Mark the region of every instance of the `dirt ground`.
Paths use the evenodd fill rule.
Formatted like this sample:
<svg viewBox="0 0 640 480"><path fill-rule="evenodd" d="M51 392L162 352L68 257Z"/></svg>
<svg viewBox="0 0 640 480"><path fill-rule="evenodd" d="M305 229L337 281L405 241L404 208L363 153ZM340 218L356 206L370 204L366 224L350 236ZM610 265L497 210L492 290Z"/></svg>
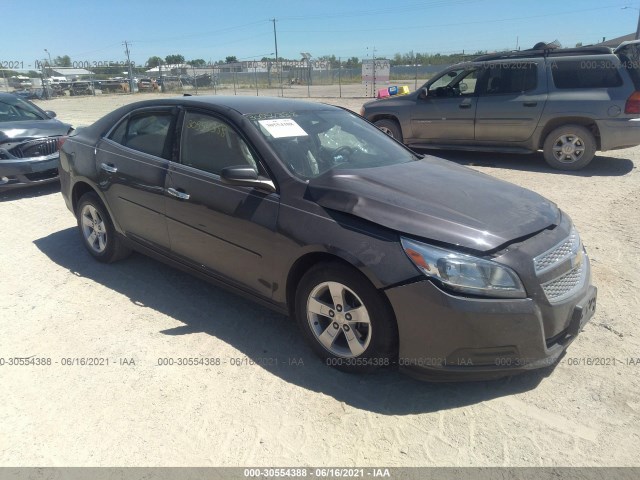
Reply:
<svg viewBox="0 0 640 480"><path fill-rule="evenodd" d="M67 210L56 185L0 194L0 391L0 466L640 466L640 356L638 327L640 304L640 172L640 148L601 153L582 173L564 173L548 169L540 154L526 156L440 152L440 156L539 192L556 202L573 218L592 259L594 284L599 288L598 311L555 369L492 382L441 384L417 382L396 372L357 377L324 366L306 347L293 324L285 318L139 254L109 266L92 261L81 244L73 215ZM76 126L88 124L123 103L156 95L57 98L40 104ZM180 358L212 358L221 365L176 366ZM364 99L314 98L358 110ZM11 358L32 356L43 365L8 365ZM77 365L87 357L100 365Z"/></svg>

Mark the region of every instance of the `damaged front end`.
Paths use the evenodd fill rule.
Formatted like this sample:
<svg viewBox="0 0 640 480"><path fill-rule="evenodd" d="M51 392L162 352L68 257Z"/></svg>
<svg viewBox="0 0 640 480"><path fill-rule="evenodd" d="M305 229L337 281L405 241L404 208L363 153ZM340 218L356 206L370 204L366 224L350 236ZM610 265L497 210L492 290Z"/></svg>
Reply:
<svg viewBox="0 0 640 480"><path fill-rule="evenodd" d="M38 183L44 183L57 180L58 176L58 142L60 136L41 138L12 138L0 144L0 189L23 186Z"/></svg>

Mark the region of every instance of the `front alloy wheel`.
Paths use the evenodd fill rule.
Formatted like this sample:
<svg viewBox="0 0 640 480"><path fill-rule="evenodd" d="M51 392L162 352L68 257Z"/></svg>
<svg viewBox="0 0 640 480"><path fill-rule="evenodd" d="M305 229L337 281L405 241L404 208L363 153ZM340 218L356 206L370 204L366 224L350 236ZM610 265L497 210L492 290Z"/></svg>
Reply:
<svg viewBox="0 0 640 480"><path fill-rule="evenodd" d="M362 354L370 344L372 331L369 312L358 296L346 286L338 282L322 282L313 289L309 295L307 303L307 319L310 328L319 343L332 354L344 358L354 358Z"/></svg>
<svg viewBox="0 0 640 480"><path fill-rule="evenodd" d="M394 365L398 349L398 332L393 310L382 293L378 291L364 275L356 269L340 262L331 262L316 264L304 274L298 285L295 300L295 317L305 339L314 351L329 365L344 371L353 372L364 372Z"/></svg>
<svg viewBox="0 0 640 480"><path fill-rule="evenodd" d="M385 118L374 122L374 125L384 133L402 143L403 139L402 131L399 124L394 120Z"/></svg>

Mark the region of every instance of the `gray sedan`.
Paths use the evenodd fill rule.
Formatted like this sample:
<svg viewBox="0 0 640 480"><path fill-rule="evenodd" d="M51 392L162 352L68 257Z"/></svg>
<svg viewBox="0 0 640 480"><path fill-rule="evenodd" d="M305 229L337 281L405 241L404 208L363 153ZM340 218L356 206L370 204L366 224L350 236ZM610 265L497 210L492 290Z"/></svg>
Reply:
<svg viewBox="0 0 640 480"><path fill-rule="evenodd" d="M86 250L98 261L113 262L135 249L292 316L313 350L330 366L357 372L396 366L418 377L445 379L494 378L554 364L595 311L596 288L590 285L590 264L577 231L567 215L540 195L438 158L417 155L353 113L333 106L283 99L239 97L186 97L140 102L121 107L89 127L78 129L64 141L59 159L63 198L75 216Z"/></svg>

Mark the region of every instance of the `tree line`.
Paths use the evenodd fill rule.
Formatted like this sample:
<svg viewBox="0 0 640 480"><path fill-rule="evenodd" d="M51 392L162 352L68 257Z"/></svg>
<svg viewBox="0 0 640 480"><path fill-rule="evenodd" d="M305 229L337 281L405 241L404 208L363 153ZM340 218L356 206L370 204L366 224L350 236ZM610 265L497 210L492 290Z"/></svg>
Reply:
<svg viewBox="0 0 640 480"><path fill-rule="evenodd" d="M446 65L461 62L480 55L486 54L488 52L480 50L470 54L465 54L464 52L449 54L443 54L415 53L411 51L407 53L396 53L389 59L391 66L418 65ZM204 67L210 64L203 59L185 60L184 56L180 54L167 55L164 59L158 56L153 56L148 59L146 63L146 67L153 68L161 65L165 65L187 64L196 67ZM332 68L360 68L363 60L355 56L342 58L339 58L334 55L326 55L311 59L313 60L328 62ZM291 59L281 57L277 58L264 56L259 60L263 62L290 61L299 61L299 58ZM212 65L220 65L239 62L237 56L228 56L223 60L214 61Z"/></svg>

